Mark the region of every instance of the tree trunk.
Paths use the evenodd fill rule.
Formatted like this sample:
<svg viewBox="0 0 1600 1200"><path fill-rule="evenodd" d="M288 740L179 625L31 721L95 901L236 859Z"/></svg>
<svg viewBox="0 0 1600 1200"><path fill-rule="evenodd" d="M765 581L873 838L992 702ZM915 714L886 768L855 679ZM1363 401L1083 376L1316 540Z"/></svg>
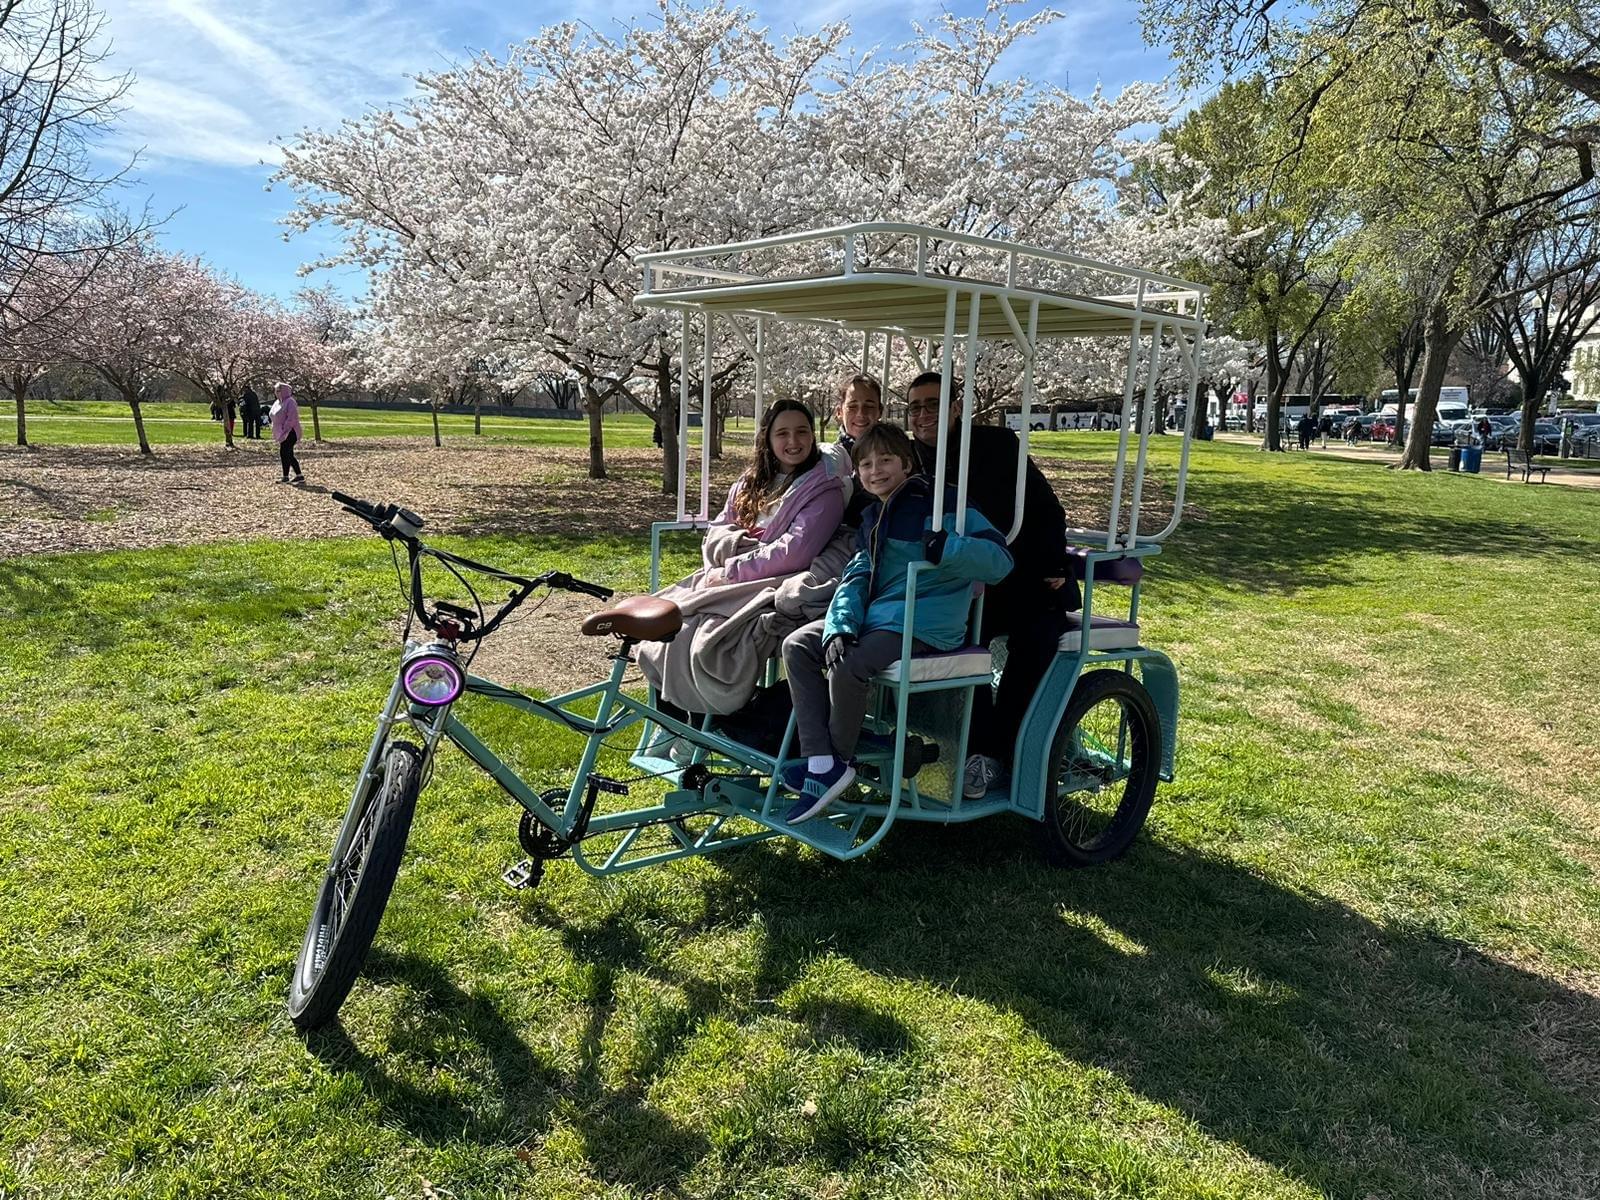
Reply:
<svg viewBox="0 0 1600 1200"><path fill-rule="evenodd" d="M1448 310L1442 301L1431 308L1425 324L1422 372L1413 417L1405 439L1405 449L1399 466L1403 469L1431 470L1431 437L1441 385L1451 358L1465 331L1451 320ZM1406 396L1402 392L1397 402L1399 413L1397 424L1403 421Z"/></svg>
<svg viewBox="0 0 1600 1200"><path fill-rule="evenodd" d="M26 397L29 384L18 376L13 376L12 388L16 401L16 445L24 447L28 446L26 431Z"/></svg>
<svg viewBox="0 0 1600 1200"><path fill-rule="evenodd" d="M439 413L440 401L436 396L430 404L434 445L438 448L442 447L439 423Z"/></svg>
<svg viewBox="0 0 1600 1200"><path fill-rule="evenodd" d="M655 416L660 433L663 458L662 492L672 498L677 495L679 455L678 430L678 398L673 386L670 354L663 352L657 364L656 383L657 402Z"/></svg>
<svg viewBox="0 0 1600 1200"><path fill-rule="evenodd" d="M720 460L723 456L723 438L727 399L712 401L709 429L709 434L711 438L710 457L715 460Z"/></svg>
<svg viewBox="0 0 1600 1200"><path fill-rule="evenodd" d="M588 477L592 479L603 479L607 477L604 456L603 431L603 415L604 403L591 385L585 384L585 407L588 413L589 423L589 468Z"/></svg>
<svg viewBox="0 0 1600 1200"><path fill-rule="evenodd" d="M320 431L319 408L319 402L317 397L313 395L309 398L313 425L313 441L320 444L323 440Z"/></svg>
<svg viewBox="0 0 1600 1200"><path fill-rule="evenodd" d="M134 420L140 453L147 456L153 455L148 441L142 417L141 402L138 398L129 398L128 400Z"/></svg>
<svg viewBox="0 0 1600 1200"><path fill-rule="evenodd" d="M1267 408L1262 449L1269 451L1283 451L1280 423L1282 398L1288 383L1279 360L1277 335L1275 331L1269 333L1266 340Z"/></svg>
<svg viewBox="0 0 1600 1200"><path fill-rule="evenodd" d="M474 404L474 436L481 436L481 402L482 400L481 391L475 395Z"/></svg>
<svg viewBox="0 0 1600 1200"><path fill-rule="evenodd" d="M1543 403L1546 386L1545 381L1536 374L1522 376L1523 392L1520 409L1521 417L1518 434L1518 449L1531 454L1534 446L1534 425L1537 419L1539 409Z"/></svg>

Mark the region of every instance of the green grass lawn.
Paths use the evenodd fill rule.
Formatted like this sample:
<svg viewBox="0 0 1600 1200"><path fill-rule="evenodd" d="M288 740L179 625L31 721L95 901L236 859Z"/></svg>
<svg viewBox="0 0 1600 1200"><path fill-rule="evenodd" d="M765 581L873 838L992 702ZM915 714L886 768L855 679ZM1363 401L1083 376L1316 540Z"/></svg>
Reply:
<svg viewBox="0 0 1600 1200"><path fill-rule="evenodd" d="M1046 869L1023 821L905 832L851 866L773 844L597 883L558 862L534 895L507 893L496 877L517 851L512 804L447 751L424 798L376 950L334 1030L301 1040L283 1013L287 980L332 835L393 669L396 590L376 538L44 558L0 563L0 604L25 618L0 674L0 1196L1081 1197L1579 1197L1600 1186L1600 904L1593 765L1600 754L1594 667L1600 646L1600 496L1212 444L1196 448L1190 520L1154 566L1145 595L1144 636L1176 659L1184 687L1177 781L1161 789L1146 832L1121 862L1080 873ZM640 540L476 539L449 544L512 569L556 566L627 589L644 585L648 553ZM500 731L539 783L561 783L574 743L534 724ZM1048 437L1042 455L1079 444Z"/></svg>
<svg viewBox="0 0 1600 1200"><path fill-rule="evenodd" d="M129 406L120 402L70 401L55 404L31 400L27 415L28 439L35 445L100 444L138 446ZM342 408L324 405L319 408L322 436L330 440L354 437L432 437L432 416L422 405L415 412ZM150 445L222 444L222 426L209 418L208 406L197 403L161 402L141 406ZM548 420L500 415L485 407L482 418L483 436L486 440L560 446L588 446L588 420ZM608 446L639 447L651 445L651 421L641 414L612 414L604 422ZM474 431L471 414L441 413L440 430L444 436L469 436ZM15 442L15 401L0 402L0 440ZM302 406L302 423L307 439L312 435L310 406ZM242 436L242 423L236 423L235 436Z"/></svg>

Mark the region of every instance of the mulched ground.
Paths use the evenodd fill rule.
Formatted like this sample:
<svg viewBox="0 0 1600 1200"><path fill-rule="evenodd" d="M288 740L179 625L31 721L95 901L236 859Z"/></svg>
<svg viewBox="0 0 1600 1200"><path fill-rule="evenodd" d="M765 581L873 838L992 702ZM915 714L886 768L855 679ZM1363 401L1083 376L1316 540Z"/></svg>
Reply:
<svg viewBox="0 0 1600 1200"><path fill-rule="evenodd" d="M442 449L415 438L373 438L300 447L307 483L300 487L280 483L276 451L270 442L241 442L235 451L214 445L165 446L150 458L116 446L54 446L0 449L0 559L42 554L250 540L355 536L361 527L334 507L327 493L334 489L364 498L399 502L424 515L435 533L479 534L576 535L647 533L651 522L674 516L674 502L660 493L661 461L654 450L608 450L606 480L587 479L587 450L478 442L470 438L447 439ZM1047 458L1039 460L1073 517L1085 524L1104 523L1110 470ZM1146 484L1144 529L1164 525L1171 507L1159 480ZM714 511L740 467L732 459L712 467ZM697 498L699 481L691 474L692 497Z"/></svg>

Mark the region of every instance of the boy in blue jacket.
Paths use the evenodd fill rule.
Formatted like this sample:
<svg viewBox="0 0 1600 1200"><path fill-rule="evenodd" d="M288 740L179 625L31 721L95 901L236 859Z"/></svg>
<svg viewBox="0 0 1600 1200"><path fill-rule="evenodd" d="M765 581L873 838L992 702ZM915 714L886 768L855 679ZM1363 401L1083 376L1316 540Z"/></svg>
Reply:
<svg viewBox="0 0 1600 1200"><path fill-rule="evenodd" d="M1003 538L976 509L968 506L966 535L955 534L954 493L949 489L941 529L932 529L933 493L928 478L914 474L917 455L910 439L899 427L881 422L862 435L851 449L858 482L875 500L863 513L857 551L846 566L825 619L799 628L785 640L782 652L796 717L802 761L783 770L781 782L801 796L785 817L794 824L819 814L856 779L852 756L863 726L873 675L901 658L908 564L923 560L933 565L918 576L912 647L918 651L956 649L965 644L973 583L996 584L1010 572L1013 563Z"/></svg>

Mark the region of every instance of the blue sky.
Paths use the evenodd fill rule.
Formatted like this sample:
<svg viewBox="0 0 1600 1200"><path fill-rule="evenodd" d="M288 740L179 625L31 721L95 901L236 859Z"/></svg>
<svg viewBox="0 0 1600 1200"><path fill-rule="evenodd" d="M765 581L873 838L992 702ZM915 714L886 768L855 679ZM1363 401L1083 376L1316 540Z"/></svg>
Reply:
<svg viewBox="0 0 1600 1200"><path fill-rule="evenodd" d="M126 198L133 205L148 197L155 212L177 211L161 234L168 248L200 254L252 287L287 299L297 288L330 279L324 272L302 281L295 274L300 263L318 257L321 239L313 234L285 241L279 221L292 205L286 188L265 189L276 158L272 142L308 127L333 127L342 118L407 95L411 74L436 69L483 49L496 53L547 24L578 17L602 29L656 11L654 3L594 0L581 6L500 4L484 0L327 0L322 4L295 0L103 0L113 46L112 67L135 76L124 115L106 151L123 156L139 152L137 177ZM1161 79L1170 68L1165 52L1142 45L1134 0L1071 0L1053 5L1065 17L1020 50L1014 70L1086 93L1100 82L1110 92L1135 79ZM939 6L893 1L862 5L849 0L824 0L805 12L806 30L839 19L851 25L855 45L893 47L909 38L912 22L937 16ZM776 34L795 28L794 9L770 0L753 5ZM982 0L960 0L951 11L978 11ZM359 288L358 279L331 279L347 291Z"/></svg>

